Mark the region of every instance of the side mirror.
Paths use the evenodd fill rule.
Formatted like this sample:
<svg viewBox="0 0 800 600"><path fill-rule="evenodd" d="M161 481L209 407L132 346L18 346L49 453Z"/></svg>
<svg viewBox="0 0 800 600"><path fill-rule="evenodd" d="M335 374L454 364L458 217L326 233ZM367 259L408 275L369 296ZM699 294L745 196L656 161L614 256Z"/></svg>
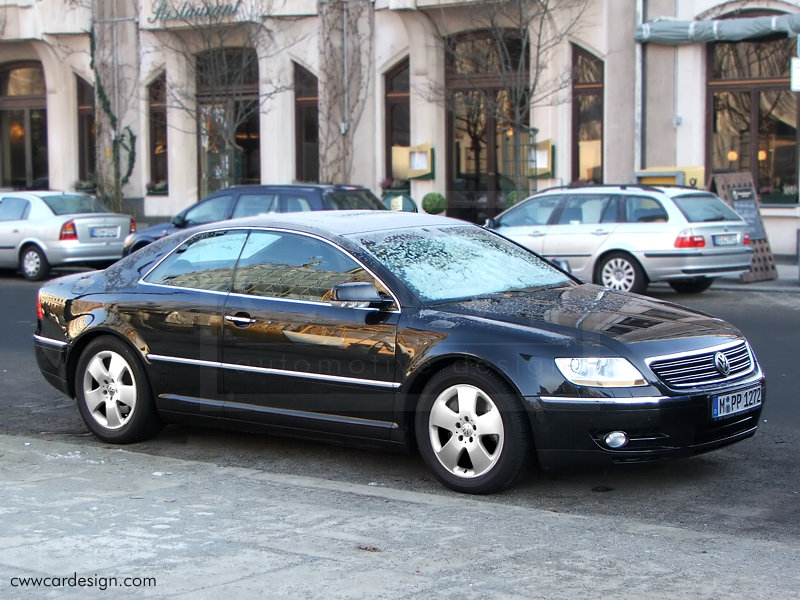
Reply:
<svg viewBox="0 0 800 600"><path fill-rule="evenodd" d="M484 226L486 228L491 229L495 229L497 225L497 222L495 218L488 218L490 219L486 219Z"/></svg>
<svg viewBox="0 0 800 600"><path fill-rule="evenodd" d="M392 299L380 294L377 288L373 283L367 282L350 282L335 285L331 290L330 303L334 306L353 308L368 308L372 307L382 309L388 308L392 303Z"/></svg>
<svg viewBox="0 0 800 600"><path fill-rule="evenodd" d="M185 228L188 223L183 215L179 214L174 217L171 222L173 226L180 229Z"/></svg>

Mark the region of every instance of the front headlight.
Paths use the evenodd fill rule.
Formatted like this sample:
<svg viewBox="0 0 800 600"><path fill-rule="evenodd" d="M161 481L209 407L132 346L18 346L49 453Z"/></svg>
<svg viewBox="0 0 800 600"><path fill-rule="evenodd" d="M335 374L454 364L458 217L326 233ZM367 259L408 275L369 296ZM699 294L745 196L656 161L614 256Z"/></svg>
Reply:
<svg viewBox="0 0 800 600"><path fill-rule="evenodd" d="M614 358L582 357L580 358L555 358L556 365L564 377L573 384L582 386L603 387L632 387L648 385L642 374L626 359L618 357Z"/></svg>

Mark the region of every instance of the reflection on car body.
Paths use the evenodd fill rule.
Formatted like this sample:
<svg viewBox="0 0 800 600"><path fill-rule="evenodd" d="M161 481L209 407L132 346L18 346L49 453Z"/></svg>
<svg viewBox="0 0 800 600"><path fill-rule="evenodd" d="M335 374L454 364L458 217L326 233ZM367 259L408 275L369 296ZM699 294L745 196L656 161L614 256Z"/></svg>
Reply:
<svg viewBox="0 0 800 600"><path fill-rule="evenodd" d="M317 438L328 437L354 444L418 450L429 468L442 483L461 492L486 493L511 485L531 459L546 468L685 457L740 441L755 433L763 402L764 378L750 346L738 330L723 321L672 304L579 282L519 245L488 230L456 220L422 214L336 211L259 217L206 225L159 240L101 272L74 275L48 282L40 291L34 350L41 373L55 387L74 398L89 429L106 442L128 443L156 434L163 422L188 422Z"/></svg>

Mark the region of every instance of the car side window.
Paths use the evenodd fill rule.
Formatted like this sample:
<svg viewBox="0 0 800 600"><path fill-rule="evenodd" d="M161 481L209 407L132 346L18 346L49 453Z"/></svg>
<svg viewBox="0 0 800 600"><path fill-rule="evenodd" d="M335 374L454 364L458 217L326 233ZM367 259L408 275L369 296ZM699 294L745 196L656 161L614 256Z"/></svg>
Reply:
<svg viewBox="0 0 800 600"><path fill-rule="evenodd" d="M534 198L527 201L502 216L499 225L508 227L517 226L546 225L549 221L554 210L558 205L562 197L553 195L539 198Z"/></svg>
<svg viewBox="0 0 800 600"><path fill-rule="evenodd" d="M241 193L232 216L234 218L251 216L270 213L278 211L277 195L273 194Z"/></svg>
<svg viewBox="0 0 800 600"><path fill-rule="evenodd" d="M207 199L188 210L185 214L185 218L188 226L196 225L224 220L228 215L233 198L233 195L222 195Z"/></svg>
<svg viewBox="0 0 800 600"><path fill-rule="evenodd" d="M210 291L229 292L235 266L247 237L247 231L238 230L232 231L218 231L201 233L187 240L168 256L145 277L145 281L156 284Z"/></svg>
<svg viewBox="0 0 800 600"><path fill-rule="evenodd" d="M311 203L307 197L300 195L292 195L286 194L281 196L281 212L303 212L312 210Z"/></svg>
<svg viewBox="0 0 800 600"><path fill-rule="evenodd" d="M6 221L21 220L26 218L29 211L29 201L22 198L14 197L4 197L0 199L0 221Z"/></svg>
<svg viewBox="0 0 800 600"><path fill-rule="evenodd" d="M236 293L277 298L324 302L328 301L331 288L339 283L375 280L358 263L335 247L318 239L299 234L262 231L253 231L248 239L237 266L232 291Z"/></svg>
<svg viewBox="0 0 800 600"><path fill-rule="evenodd" d="M661 204L654 198L643 196L630 196L625 198L625 221L629 223L642 223L665 222L668 220L667 213Z"/></svg>
<svg viewBox="0 0 800 600"><path fill-rule="evenodd" d="M601 217L606 206L609 202L609 197L605 195L581 195L569 197L559 218L558 224L597 224L601 222Z"/></svg>

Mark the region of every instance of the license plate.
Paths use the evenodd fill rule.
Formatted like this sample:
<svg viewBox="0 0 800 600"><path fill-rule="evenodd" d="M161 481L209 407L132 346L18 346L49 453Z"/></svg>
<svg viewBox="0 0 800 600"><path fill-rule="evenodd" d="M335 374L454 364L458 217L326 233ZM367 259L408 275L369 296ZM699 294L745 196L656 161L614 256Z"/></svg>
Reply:
<svg viewBox="0 0 800 600"><path fill-rule="evenodd" d="M726 246L737 245L739 240L738 234L735 233L731 234L724 234L714 235L713 238L714 245L719 246Z"/></svg>
<svg viewBox="0 0 800 600"><path fill-rule="evenodd" d="M760 386L712 397L712 418L721 418L725 417L746 411L761 405L762 399L762 391Z"/></svg>
<svg viewBox="0 0 800 600"><path fill-rule="evenodd" d="M112 238L118 236L118 227L93 227L90 232L91 238Z"/></svg>

